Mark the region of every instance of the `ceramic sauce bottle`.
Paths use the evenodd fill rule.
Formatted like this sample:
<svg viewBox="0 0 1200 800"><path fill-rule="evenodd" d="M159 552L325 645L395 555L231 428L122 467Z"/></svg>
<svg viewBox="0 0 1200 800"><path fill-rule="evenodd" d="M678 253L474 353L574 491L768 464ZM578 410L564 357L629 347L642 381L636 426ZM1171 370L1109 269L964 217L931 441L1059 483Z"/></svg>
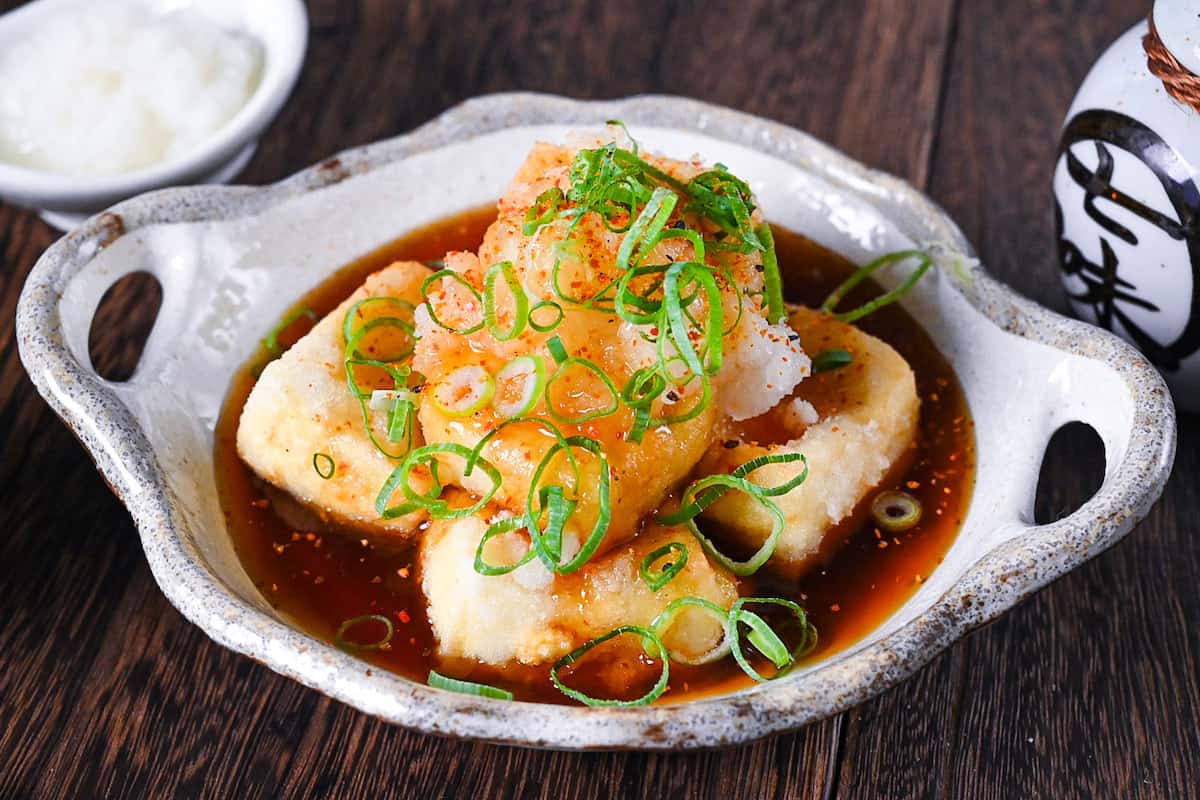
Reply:
<svg viewBox="0 0 1200 800"><path fill-rule="evenodd" d="M1065 118L1053 181L1060 273L1075 313L1122 336L1139 347L1163 372L1180 407L1200 412L1200 82L1200 2L1196 0L1156 0L1150 20L1140 22L1118 39L1098 60L1085 79Z"/></svg>

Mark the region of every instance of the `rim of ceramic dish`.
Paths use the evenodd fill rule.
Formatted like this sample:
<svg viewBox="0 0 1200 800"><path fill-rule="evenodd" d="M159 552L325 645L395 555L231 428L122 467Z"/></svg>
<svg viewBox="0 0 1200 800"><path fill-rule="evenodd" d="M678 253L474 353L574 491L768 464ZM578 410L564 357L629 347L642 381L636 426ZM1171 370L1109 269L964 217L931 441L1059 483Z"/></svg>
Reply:
<svg viewBox="0 0 1200 800"><path fill-rule="evenodd" d="M22 359L38 390L88 447L104 477L131 510L156 580L173 605L217 642L360 710L418 731L529 746L569 749L672 749L730 745L797 728L849 708L902 681L963 635L1002 614L1026 597L1121 539L1158 499L1170 471L1175 447L1175 411L1164 381L1138 352L1111 334L1051 312L1014 294L973 263L955 286L970 303L1003 331L1111 366L1129 388L1135 416L1123 460L1112 466L1101 490L1072 515L1049 525L1035 526L982 556L932 606L901 628L796 680L773 682L728 695L639 708L586 708L491 700L440 691L385 672L319 642L240 599L190 555L180 533L183 524L146 437L114 392L72 356L64 341L58 303L62 288L100 249L121 236L149 225L231 219L261 211L285 200L428 150L507 128L539 124L594 125L615 117L633 124L696 131L771 154L875 203L885 216L922 240L944 242L963 254L972 250L956 226L930 199L899 179L870 169L797 130L772 121L690 99L654 95L593 102L515 92L470 99L409 134L347 152L274 185L261 188L209 187L164 190L130 200L96 217L49 249L29 276L18 307L17 328Z"/></svg>
<svg viewBox="0 0 1200 800"><path fill-rule="evenodd" d="M0 193L6 189L32 204L96 208L108 197L108 202L181 181L192 180L209 173L233 159L250 143L257 139L278 115L299 78L307 46L308 26L307 11L301 0L272 0L260 8L259 13L276 15L273 25L280 40L259 40L264 49L264 61L260 81L244 105L214 133L186 152L167 161L124 173L96 176L71 176L0 161ZM0 16L0 25L9 26L29 25L41 17L81 4L84 0L39 0Z"/></svg>

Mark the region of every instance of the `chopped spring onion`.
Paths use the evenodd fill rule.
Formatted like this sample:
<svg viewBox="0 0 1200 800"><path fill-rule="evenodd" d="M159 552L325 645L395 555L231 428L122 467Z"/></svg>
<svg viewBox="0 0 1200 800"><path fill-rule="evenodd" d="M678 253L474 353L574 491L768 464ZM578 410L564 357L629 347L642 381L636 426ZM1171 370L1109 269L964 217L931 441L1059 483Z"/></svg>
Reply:
<svg viewBox="0 0 1200 800"><path fill-rule="evenodd" d="M640 575L651 590L656 592L660 590L683 570L687 564L689 555L687 546L679 542L671 542L646 555L640 566ZM655 563L664 558L672 559L655 570Z"/></svg>
<svg viewBox="0 0 1200 800"><path fill-rule="evenodd" d="M585 358L576 356L560 361L558 368L545 384L543 394L547 410L551 417L563 424L580 425L592 420L616 413L620 407L620 395L613 382L600 366ZM564 413L553 400L552 391L556 383L566 380L567 374L574 366L594 376L606 390L607 397L603 404L577 413ZM600 398L596 398L589 392L582 392L577 389L572 394L587 394L600 402Z"/></svg>
<svg viewBox="0 0 1200 800"><path fill-rule="evenodd" d="M411 448L412 438L416 423L416 404L411 393L408 398L397 398L389 410L388 415L387 434L389 442L394 443L405 441L409 446L405 449Z"/></svg>
<svg viewBox="0 0 1200 800"><path fill-rule="evenodd" d="M381 327L397 327L405 331L409 341L405 352L394 357L376 357L382 361L399 361L411 354L412 344L415 340L415 330L411 322L414 309L413 304L401 298L380 295L364 298L354 303L347 311L343 319L342 334L346 347L347 357L356 358L368 357L358 352L357 348L363 337L371 330ZM375 318L359 323L367 309L376 306L390 306L393 310L392 314ZM403 316L395 316L396 310Z"/></svg>
<svg viewBox="0 0 1200 800"><path fill-rule="evenodd" d="M483 408L492 400L496 386L495 378L480 365L465 365L454 370L434 386L429 395L431 401L436 408L449 416L460 417L471 415Z"/></svg>
<svg viewBox="0 0 1200 800"><path fill-rule="evenodd" d="M555 186L541 193L536 199L525 215L522 229L525 236L532 236L543 226L549 223L556 217L561 206L565 199L564 192Z"/></svg>
<svg viewBox="0 0 1200 800"><path fill-rule="evenodd" d="M660 187L654 190L639 215L623 238L618 250L617 263L620 268L627 270L632 266L636 266L653 248L658 242L658 238L674 210L679 198L672 190Z"/></svg>
<svg viewBox="0 0 1200 800"><path fill-rule="evenodd" d="M694 262L676 262L667 269L663 282L664 308L666 319L670 327L671 342L694 375L701 376L713 376L720 370L722 359L723 305L719 290L710 270ZM680 278L685 282L696 281L706 295L708 316L706 321L703 351L708 353L708 363L702 363L701 354L696 351L691 340L691 330L684 318L684 308L680 293Z"/></svg>
<svg viewBox="0 0 1200 800"><path fill-rule="evenodd" d="M886 491L877 495L872 501L870 507L871 515L878 526L889 533L900 533L910 530L921 521L923 510L922 505L916 497L901 491Z"/></svg>
<svg viewBox="0 0 1200 800"><path fill-rule="evenodd" d="M434 670L430 670L427 680L428 685L435 688L463 694L494 699L511 701L514 697L512 693L502 689L485 684L457 679L442 675Z"/></svg>
<svg viewBox="0 0 1200 800"><path fill-rule="evenodd" d="M533 305L529 310L528 319L528 324L533 330L544 333L552 330L558 326L562 321L565 315L564 310L561 305L553 301L547 300L543 300ZM538 322L533 316L543 309L550 309L552 313L557 313L552 322Z"/></svg>
<svg viewBox="0 0 1200 800"><path fill-rule="evenodd" d="M807 458L803 454L777 452L759 456L746 461L734 470L728 477L736 479L745 479L760 468L769 464L801 462L803 468L788 481L773 487L765 487L752 483L748 484L753 488L749 493L767 497L779 496L787 493L804 483L809 473ZM731 488L741 488L740 484L736 486L715 482L703 492L696 488L698 481L685 491L684 501L676 512L658 516L658 523L665 525L676 525L695 518Z"/></svg>
<svg viewBox="0 0 1200 800"><path fill-rule="evenodd" d="M899 299L914 287L919 280L933 265L932 258L926 253L915 249L887 254L859 268L831 293L822 305L821 310L834 315L840 321L852 323ZM850 311L837 313L835 309L851 290L876 271L885 265L903 261L916 258L918 266L898 287Z"/></svg>
<svg viewBox="0 0 1200 800"><path fill-rule="evenodd" d="M514 563L503 565L490 565L484 559L484 549L489 541L501 534L525 528L526 524L524 517L516 517L498 521L491 524L481 539L477 547L475 555L474 568L477 573L486 576L494 576L507 574L528 563L535 557L536 553L532 546L527 551L523 557Z"/></svg>
<svg viewBox="0 0 1200 800"><path fill-rule="evenodd" d="M685 523L712 559L737 576L747 576L756 573L774 553L785 524L785 519L780 507L763 494L762 488L743 478L719 474L699 479L686 489L682 500L685 505L691 503L697 493L714 486L724 487L724 491L731 489L745 493L768 513L772 520L772 530L758 550L746 561L736 561L723 554L696 526L694 519L687 519Z"/></svg>
<svg viewBox="0 0 1200 800"><path fill-rule="evenodd" d="M444 269L428 276L423 282L420 290L430 317L435 324L452 333L459 335L467 335L483 329L486 324L481 314L480 320L476 324L460 329L456 329L442 322L437 313L434 304L429 296L430 287L435 283L444 279L451 279L467 290L482 310L483 300L478 290L460 273L448 269Z"/></svg>
<svg viewBox="0 0 1200 800"><path fill-rule="evenodd" d="M469 516L484 508L496 493L502 482L501 475L494 465L463 445L450 442L427 444L409 452L385 482L375 500L375 511L384 519L391 519L422 509L427 510L431 518L449 520ZM490 489L470 506L454 508L441 498L442 485L437 478L438 456L454 456L464 459L468 465L463 471L464 476L468 476L478 467L491 481ZM423 465L429 470L434 480L430 492L420 493L411 486L410 481L413 471ZM388 504L397 490L401 491L407 501L389 508Z"/></svg>
<svg viewBox="0 0 1200 800"><path fill-rule="evenodd" d="M817 632L809 621L806 613L800 605L790 600L768 597L744 597L736 600L729 612L730 628L728 635L735 660L744 672L756 681L762 682L768 679L751 666L741 646L738 624L744 624L751 630L746 639L758 650L772 662L779 671L772 677L777 677L806 653L812 650L817 641ZM751 604L776 605L791 611L805 631L795 650L789 651L779 636L761 616L744 608Z"/></svg>
<svg viewBox="0 0 1200 800"><path fill-rule="evenodd" d="M547 340L546 345L556 363L561 364L568 359L568 354L561 340L557 335Z"/></svg>
<svg viewBox="0 0 1200 800"><path fill-rule="evenodd" d="M372 390L368 406L371 410L381 412L390 411L397 400L415 400L416 396L411 390L401 388L389 390Z"/></svg>
<svg viewBox="0 0 1200 800"><path fill-rule="evenodd" d="M329 454L322 452L318 452L313 454L313 466L318 476L324 480L328 480L335 476L336 469L336 464L333 458Z"/></svg>
<svg viewBox="0 0 1200 800"><path fill-rule="evenodd" d="M577 435L560 440L546 452L532 476L530 493L526 502L526 520L534 549L547 568L559 574L568 574L582 568L592 556L605 536L611 519L611 469L605 452L597 441L587 436ZM561 538L566 519L574 511L575 501L567 500L561 486L540 487L541 479L557 454L563 451L574 466L571 448L583 449L595 456L601 465L597 490L597 516L592 529L577 553L569 562L561 565ZM544 515L547 519L546 529L542 529L537 522ZM576 465L575 469L576 491L578 490L579 472Z"/></svg>
<svg viewBox="0 0 1200 800"><path fill-rule="evenodd" d="M772 230L769 224L764 222L756 228L756 233L765 246L763 257L763 268L764 292L767 309L767 317L769 322L775 324L783 322L786 317L786 309L784 305L781 278Z"/></svg>
<svg viewBox="0 0 1200 800"><path fill-rule="evenodd" d="M729 615L727 611L709 600L693 596L686 596L675 599L665 607L651 623L650 628L664 639L678 615L687 607L698 609L717 620L722 626L722 638L714 647L705 653L695 656L668 650L668 654L671 660L688 665L701 665L720 660L731 652Z"/></svg>
<svg viewBox="0 0 1200 800"><path fill-rule="evenodd" d="M483 307L484 321L488 330L497 341L506 341L516 338L524 329L528 321L529 313L529 303L528 296L516 274L511 261L501 261L491 266L484 276ZM496 284L498 277L503 279L512 297L513 307L513 324L507 331L499 326L497 309Z"/></svg>
<svg viewBox="0 0 1200 800"><path fill-rule="evenodd" d="M666 654L666 650L657 633L650 629L633 625L623 625L590 641L556 661L549 672L553 684L564 694L588 706L625 707L633 707L649 705L661 696L667 688L669 677L669 659ZM576 663L595 647L625 633L640 636L642 646L647 655L661 662L661 672L657 681L645 695L633 700L623 700L595 698L564 684L559 676L561 670ZM646 645L652 645L653 653Z"/></svg>
<svg viewBox="0 0 1200 800"><path fill-rule="evenodd" d="M634 422L626 437L628 441L639 444L643 441L645 433L650 425L652 404L666 390L666 382L656 366L639 369L631 375L621 393L621 400L634 411Z"/></svg>
<svg viewBox="0 0 1200 800"><path fill-rule="evenodd" d="M853 359L852 354L846 350L833 349L820 352L812 360L812 374L840 369L852 363Z"/></svg>
<svg viewBox="0 0 1200 800"><path fill-rule="evenodd" d="M492 399L492 405L497 414L506 418L520 417L528 413L536 404L546 385L546 371L542 357L528 355L515 357L495 374L496 391Z"/></svg>
<svg viewBox="0 0 1200 800"><path fill-rule="evenodd" d="M369 651L386 649L394 635L394 624L387 616L376 614L356 616L345 621L337 629L334 640L336 646L349 651ZM377 623L383 626L385 630L384 636L376 641L365 644L349 641L346 637L350 630L366 623Z"/></svg>

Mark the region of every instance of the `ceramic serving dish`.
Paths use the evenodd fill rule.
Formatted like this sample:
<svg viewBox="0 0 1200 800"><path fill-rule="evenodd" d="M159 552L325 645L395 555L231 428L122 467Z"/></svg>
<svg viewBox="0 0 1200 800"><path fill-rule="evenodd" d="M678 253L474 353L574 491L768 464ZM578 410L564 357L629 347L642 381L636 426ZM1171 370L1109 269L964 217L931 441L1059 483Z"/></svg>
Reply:
<svg viewBox="0 0 1200 800"><path fill-rule="evenodd" d="M470 100L410 134L340 155L271 187L172 189L138 197L94 218L50 249L30 275L16 317L22 359L39 390L78 436L134 517L156 580L174 605L216 641L358 709L419 731L554 748L674 748L725 745L791 729L857 704L900 681L950 644L1125 536L1159 496L1174 457L1175 423L1172 403L1160 376L1137 352L1110 334L1041 309L987 277L955 224L928 199L896 178L874 172L799 131L759 118L685 99L652 96L595 104L540 95L508 94ZM613 118L627 122L646 149L718 159L751 182L772 219L860 262L887 251L920 247L934 251L939 268L904 300L952 363L964 386L977 424L978 482L965 527L941 564L904 606L860 643L778 680L723 696L639 709L591 709L496 701L447 693L380 671L300 632L273 611L249 581L233 552L214 489L213 427L230 380L274 319L333 269L439 217L494 201L532 144ZM163 304L136 372L126 384L100 380L89 363L87 341L92 316L105 290L126 273L149 271L163 284ZM1102 489L1078 511L1052 525L1033 524L1033 503L1043 450L1056 428L1076 419L1093 426L1104 442L1107 467Z"/></svg>

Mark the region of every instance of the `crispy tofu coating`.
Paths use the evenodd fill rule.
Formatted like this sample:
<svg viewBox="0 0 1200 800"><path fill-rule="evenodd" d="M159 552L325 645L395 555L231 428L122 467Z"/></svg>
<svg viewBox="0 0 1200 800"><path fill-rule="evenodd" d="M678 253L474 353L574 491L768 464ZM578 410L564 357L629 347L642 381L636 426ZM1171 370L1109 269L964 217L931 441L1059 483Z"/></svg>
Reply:
<svg viewBox="0 0 1200 800"><path fill-rule="evenodd" d="M727 283L719 296L729 330L724 338L726 367L713 378L713 398L703 403L698 382L667 391L654 405L655 417L678 416L700 404L704 410L688 421L650 427L640 444L627 440L635 412L614 397L636 371L658 364L659 354L644 327L624 321L611 311L611 294L623 272L617 254L625 234L610 230L596 213L582 216L572 230L570 219L556 219L527 237L523 230L526 211L549 188L570 189L569 167L577 149L538 144L499 203L499 218L489 229L478 253L448 253L444 263L464 281L441 279L429 290L429 306L417 309L418 342L413 366L429 380L420 407L420 422L428 440L450 442L471 448L506 419L489 405L464 416L451 413L428 399L449 391L461 368L478 366L493 376L518 356L539 359L549 378L561 372L546 396L536 396L525 415L555 424L566 436L583 435L595 440L606 454L611 472L611 520L598 554L636 534L640 520L659 506L668 492L685 479L713 441L719 419L727 413L739 419L766 411L808 373L810 361L783 325L769 326L759 305L744 298L762 290L761 254L721 253L728 281L742 287L742 296ZM495 502L514 513L523 510L535 468L555 443L546 426L522 422L499 430L482 451L503 477ZM481 295L489 267L507 261L535 308L530 320L548 325L559 313L536 303L551 300L562 306L562 321L547 333L528 326L517 336L501 341L486 328L462 335L482 321ZM558 484L575 488L581 502L567 524L563 555L585 538L598 517L599 460L579 451L580 479L562 474L565 459L558 457L539 485ZM482 495L494 482L480 471L465 477L462 458L446 458L440 471L442 479ZM694 246L682 237L660 242L646 261L665 264L692 259ZM683 181L706 169L698 162L684 162L642 154L645 160ZM508 289L497 290L496 324L507 332L516 317ZM558 367L548 343L553 336L567 356L588 359L610 382L577 363ZM512 389L499 384L497 396Z"/></svg>
<svg viewBox="0 0 1200 800"><path fill-rule="evenodd" d="M446 658L467 658L498 665L514 661L530 665L551 662L590 640L622 625L648 626L673 599L689 595L704 598L727 610L738 597L733 577L708 561L701 547L686 529L654 526L569 575L553 577L536 559L508 574L486 577L473 568L477 548L488 523L479 515L451 521L434 521L422 542L420 560L429 618L438 640L439 654ZM705 613L685 608L662 639L669 651L696 659L720 646L724 636L721 624ZM639 573L644 557L672 541L687 546L687 563L679 573L657 592L651 590ZM486 562L494 564L516 563L529 545L523 535L515 532L492 538L483 549Z"/></svg>
<svg viewBox="0 0 1200 800"><path fill-rule="evenodd" d="M366 434L360 402L347 388L343 323L352 305L368 297L401 298L414 306L421 302L420 286L430 270L418 262L398 262L370 276L364 284L278 359L265 366L244 407L237 432L238 454L261 478L336 521L390 535L404 535L414 532L427 515L421 511L390 520L381 520L374 506L377 494L397 463L374 446ZM314 465L314 454L326 454L332 461L332 475L324 479ZM378 441L387 445L384 415L373 415L372 424ZM395 314L395 310L363 308L363 315ZM413 486L427 489L427 476L417 474ZM392 343L376 338L367 346L385 349ZM371 388L372 375L359 373L365 387ZM322 460L322 471L328 473L330 464Z"/></svg>
<svg viewBox="0 0 1200 800"><path fill-rule="evenodd" d="M791 307L788 320L810 354L835 349L850 351L853 361L847 366L812 376L799 387L794 396L750 424L726 427L726 439L711 449L698 467L698 474L727 473L754 457L773 452L799 452L807 456L810 472L806 482L775 500L787 521L775 554L767 563L770 568L787 573L799 573L820 553L823 536L841 521L848 520L886 476L906 461L915 444L920 406L914 376L907 362L886 343L826 314L806 308ZM714 533L747 547L758 547L771 532L771 517L745 494L730 492L706 511L704 517L719 525ZM765 487L783 484L797 473L797 463L767 464L750 475L753 481ZM735 448L726 445L741 440Z"/></svg>

